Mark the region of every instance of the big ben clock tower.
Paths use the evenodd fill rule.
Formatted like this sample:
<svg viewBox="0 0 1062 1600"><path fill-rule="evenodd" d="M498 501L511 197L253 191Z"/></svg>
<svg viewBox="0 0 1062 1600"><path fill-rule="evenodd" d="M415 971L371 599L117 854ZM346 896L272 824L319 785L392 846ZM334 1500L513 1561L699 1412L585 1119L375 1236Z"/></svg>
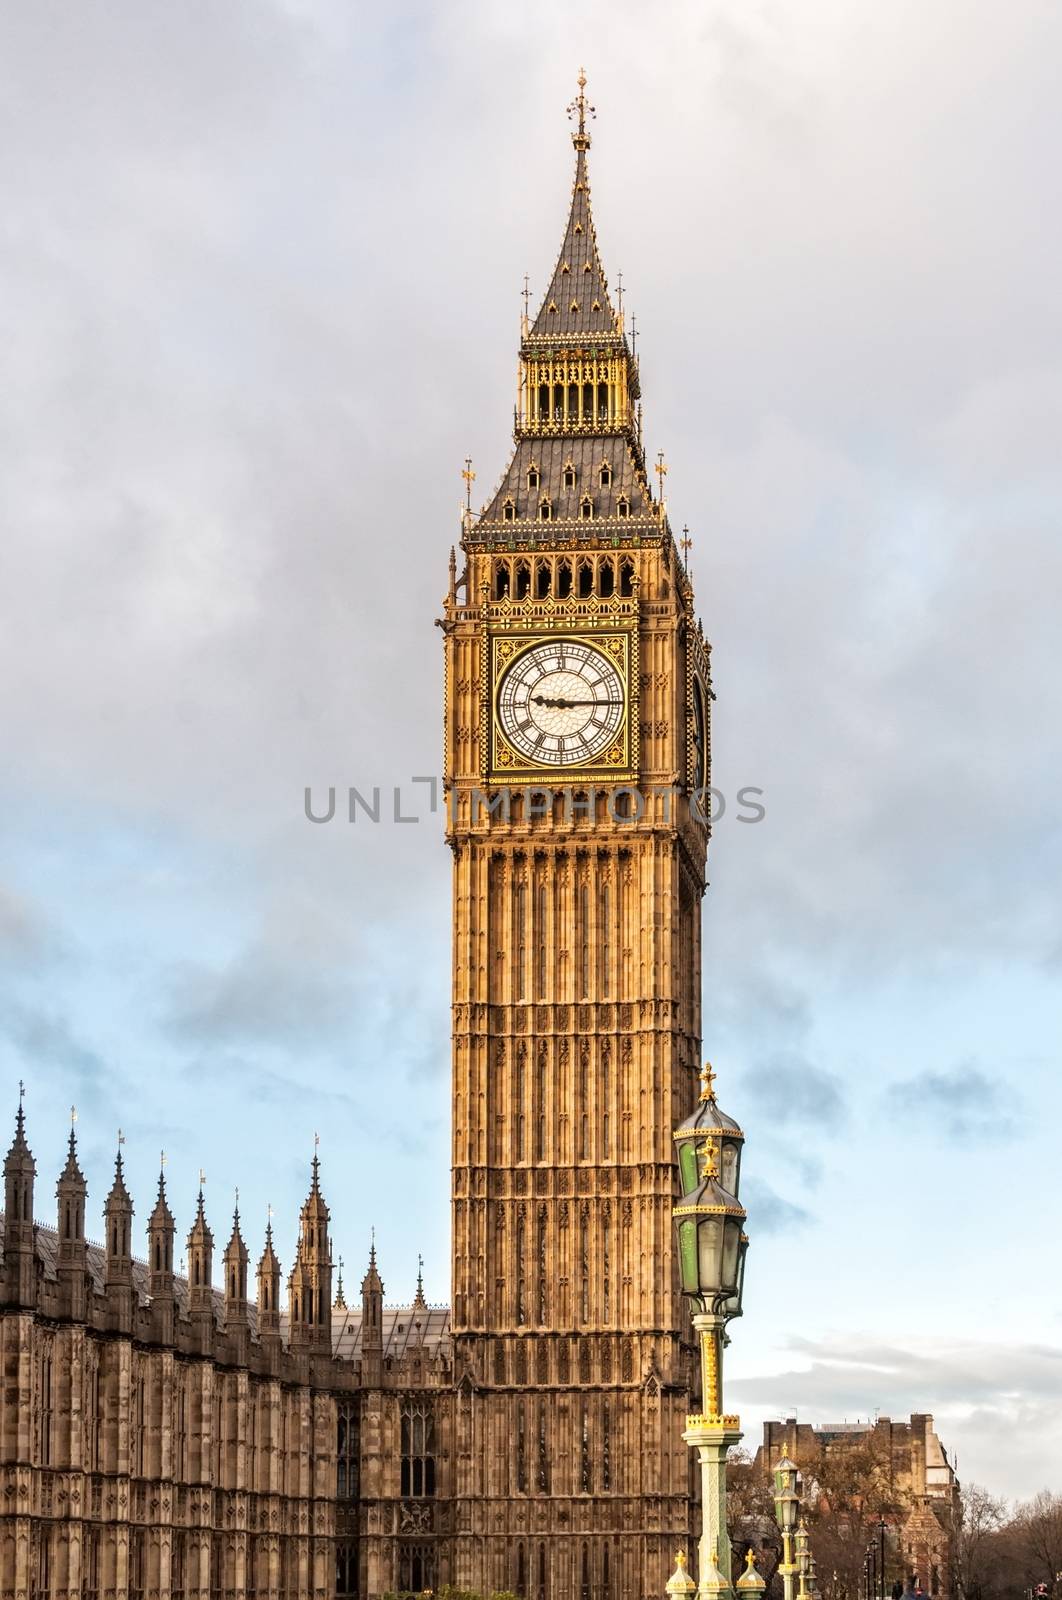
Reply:
<svg viewBox="0 0 1062 1600"><path fill-rule="evenodd" d="M653 495L643 447L638 367L601 262L589 205L587 106L582 75L574 113L575 174L570 211L553 276L536 317L523 319L514 454L489 504L463 521L463 576L453 563L445 621L448 836L453 854L453 1337L457 1390L453 1463L453 1580L485 1592L512 1588L529 1600L632 1600L661 1588L675 1536L690 1528L688 1451L681 1438L695 1370L672 1244L672 1132L693 1103L700 1046L700 921L708 832L702 796L709 778L709 651L693 615L692 589L660 495Z"/></svg>

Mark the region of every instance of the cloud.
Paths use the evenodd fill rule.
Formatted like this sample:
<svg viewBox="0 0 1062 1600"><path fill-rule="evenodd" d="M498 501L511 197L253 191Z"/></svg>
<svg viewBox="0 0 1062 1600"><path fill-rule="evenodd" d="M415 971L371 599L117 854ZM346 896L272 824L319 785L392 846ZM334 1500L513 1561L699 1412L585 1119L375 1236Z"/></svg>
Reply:
<svg viewBox="0 0 1062 1600"><path fill-rule="evenodd" d="M358 1118L371 1092L445 1121L449 1023L449 857L438 826L307 824L303 788L384 787L439 768L442 673L437 616L469 452L485 499L508 459L522 272L539 291L554 260L571 186L570 69L554 52L528 53L521 12L477 0L366 11L329 0L194 12L155 0L104 7L15 7L0 68L13 139L1 147L0 634L1 819L18 876L0 910L6 1006L58 1133L76 1080L119 1086L123 1126L143 1126L143 1194L150 1192L159 1127L195 1169L231 1170L248 1124L293 1215L304 1175L287 1148L326 1106L356 1152L336 1202L359 1227L395 1184ZM813 1L810 10L661 0L648 38L639 7L542 0L540 26L591 67L594 214L606 268L638 315L647 452L666 444L671 522L690 522L697 609L713 642L715 780L730 801L744 783L765 789L766 820L743 827L732 804L714 833L704 919L706 1049L720 1070L722 1100L772 1165L786 1159L838 1238L766 1189L757 1197L776 1271L797 1225L831 1265L877 1237L896 1249L895 1282L924 1231L925 1189L943 1211L954 1203L953 1151L897 1197L895 1104L880 1093L897 1060L938 1062L904 1106L925 1123L983 1138L983 1100L950 1082L967 1054L1029 1056L1050 1033L1062 940L1058 636L1062 210L1043 202L1056 189L1062 11L1031 1ZM438 1137L433 1208L390 1206L396 1257L412 1227L434 1226L446 1262L446 1138ZM1045 1063L1025 1060L1041 1116L1024 1131L1047 1169L1060 1092ZM976 1267L952 1250L933 1259L933 1292L946 1307ZM1036 1239L1015 1243L1015 1276L1040 1281ZM151 872L180 839L175 877Z"/></svg>
<svg viewBox="0 0 1062 1600"><path fill-rule="evenodd" d="M773 1057L745 1071L741 1081L741 1091L750 1096L760 1114L776 1125L804 1124L826 1128L834 1127L843 1119L846 1109L844 1085L835 1076L815 1066L804 1056L794 1053L777 1053Z"/></svg>
<svg viewBox="0 0 1062 1600"><path fill-rule="evenodd" d="M748 1227L754 1233L766 1236L789 1233L813 1223L816 1219L804 1208L781 1197L771 1187L761 1180L751 1177L742 1182L742 1201L748 1212Z"/></svg>
<svg viewBox="0 0 1062 1600"><path fill-rule="evenodd" d="M60 952L61 944L57 932L39 907L26 898L0 884L0 957L9 968L30 966L37 968L53 959Z"/></svg>
<svg viewBox="0 0 1062 1600"><path fill-rule="evenodd" d="M920 1124L958 1143L972 1143L988 1139L1004 1140L1015 1136L1019 1126L1020 1099L1015 1089L991 1078L973 1063L965 1063L944 1071L928 1070L888 1087L885 1098L888 1111L909 1129Z"/></svg>
<svg viewBox="0 0 1062 1600"><path fill-rule="evenodd" d="M353 1025L352 996L340 973L298 969L272 952L250 947L218 970L189 964L174 976L167 1028L177 1040L195 1044L248 1043L280 1047L332 1038Z"/></svg>
<svg viewBox="0 0 1062 1600"><path fill-rule="evenodd" d="M780 1371L731 1378L728 1388L743 1409L761 1418L798 1414L815 1424L869 1417L878 1411L899 1420L913 1412L930 1412L959 1475L1008 1493L1028 1494L1057 1478L1053 1441L1062 1422L1062 1349L1034 1343L981 1340L894 1341L854 1330L817 1339L790 1338L787 1348L797 1360Z"/></svg>

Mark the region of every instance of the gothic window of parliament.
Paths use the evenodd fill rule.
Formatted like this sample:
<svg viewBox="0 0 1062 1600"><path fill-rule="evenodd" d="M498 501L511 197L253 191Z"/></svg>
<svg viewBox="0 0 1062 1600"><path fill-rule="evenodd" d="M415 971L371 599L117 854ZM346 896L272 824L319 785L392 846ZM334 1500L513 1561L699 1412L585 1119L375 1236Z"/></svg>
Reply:
<svg viewBox="0 0 1062 1600"><path fill-rule="evenodd" d="M409 1542L401 1545L399 1551L399 1588L405 1592L419 1593L435 1589L435 1566L433 1545L425 1542Z"/></svg>
<svg viewBox="0 0 1062 1600"><path fill-rule="evenodd" d="M357 1594L358 1580L358 1571L356 1547L352 1545L338 1545L336 1552L336 1596L352 1596Z"/></svg>
<svg viewBox="0 0 1062 1600"><path fill-rule="evenodd" d="M338 1412L337 1432L337 1499L355 1499L357 1495L358 1476L357 1469L359 1443L357 1429L355 1408L350 1405L341 1405Z"/></svg>
<svg viewBox="0 0 1062 1600"><path fill-rule="evenodd" d="M429 1497L435 1495L435 1430L433 1409L425 1403L410 1401L403 1405L401 1416L401 1495L406 1498ZM403 1588L422 1589L433 1585L419 1582L409 1584L403 1583Z"/></svg>

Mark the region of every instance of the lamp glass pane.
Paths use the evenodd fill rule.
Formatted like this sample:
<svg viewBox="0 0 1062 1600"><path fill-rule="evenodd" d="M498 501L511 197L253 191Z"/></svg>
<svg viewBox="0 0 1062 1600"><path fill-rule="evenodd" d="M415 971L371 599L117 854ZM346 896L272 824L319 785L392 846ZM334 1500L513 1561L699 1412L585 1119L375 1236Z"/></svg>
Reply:
<svg viewBox="0 0 1062 1600"><path fill-rule="evenodd" d="M740 1222L729 1220L725 1223L722 1259L722 1286L727 1289L736 1289L738 1277L738 1260L741 1231Z"/></svg>
<svg viewBox="0 0 1062 1600"><path fill-rule="evenodd" d="M696 1237L696 1223L691 1219L684 1219L680 1224L678 1232L679 1238L679 1253L680 1277L683 1290L687 1293L697 1294L699 1287Z"/></svg>
<svg viewBox="0 0 1062 1600"><path fill-rule="evenodd" d="M701 1291L709 1292L718 1290L720 1283L722 1244L722 1229L721 1220L716 1217L701 1218L698 1227L698 1266Z"/></svg>
<svg viewBox="0 0 1062 1600"><path fill-rule="evenodd" d="M693 1140L687 1140L679 1146L678 1158L681 1187L684 1195L692 1192L698 1186L698 1178L696 1148Z"/></svg>

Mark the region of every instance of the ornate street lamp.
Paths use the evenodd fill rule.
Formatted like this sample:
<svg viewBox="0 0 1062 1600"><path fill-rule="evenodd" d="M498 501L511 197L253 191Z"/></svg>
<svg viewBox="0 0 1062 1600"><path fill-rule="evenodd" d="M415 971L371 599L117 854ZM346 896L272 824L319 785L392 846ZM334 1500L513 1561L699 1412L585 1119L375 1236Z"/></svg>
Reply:
<svg viewBox="0 0 1062 1600"><path fill-rule="evenodd" d="M886 1586L885 1568L886 1564L886 1534L887 1526L884 1516L880 1516L878 1526L880 1549L879 1578L880 1582L880 1593L883 1600L885 1596Z"/></svg>
<svg viewBox="0 0 1062 1600"><path fill-rule="evenodd" d="M719 1109L714 1092L714 1072L706 1065L696 1112L674 1132L682 1196L673 1209L677 1238L681 1291L690 1298L701 1357L703 1410L688 1417L683 1439L698 1452L702 1494L702 1531L698 1548L698 1600L734 1595L726 1511L726 1460L728 1452L741 1438L739 1417L723 1412L722 1354L726 1343L725 1324L741 1314L747 1237L744 1232L746 1213L738 1198L743 1131Z"/></svg>
<svg viewBox="0 0 1062 1600"><path fill-rule="evenodd" d="M796 1562L798 1570L798 1586L797 1590L798 1600L808 1600L809 1594L808 1581L811 1559L809 1535L804 1521L801 1517L794 1539Z"/></svg>
<svg viewBox="0 0 1062 1600"><path fill-rule="evenodd" d="M782 1534L783 1546L783 1558L778 1569L783 1581L784 1600L794 1600L794 1579L799 1569L794 1555L800 1511L800 1496L798 1492L799 1474L797 1467L787 1456L783 1456L774 1470L774 1498L776 1518ZM807 1528L803 1532L803 1549L807 1549Z"/></svg>

